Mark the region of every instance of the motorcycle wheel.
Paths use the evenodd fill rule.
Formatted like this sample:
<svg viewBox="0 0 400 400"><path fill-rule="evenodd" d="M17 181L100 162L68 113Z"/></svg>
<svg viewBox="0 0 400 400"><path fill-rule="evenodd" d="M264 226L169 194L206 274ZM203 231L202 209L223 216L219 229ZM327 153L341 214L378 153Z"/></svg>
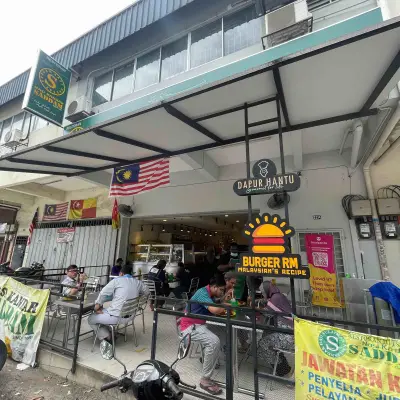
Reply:
<svg viewBox="0 0 400 400"><path fill-rule="evenodd" d="M6 346L4 342L0 340L0 371L1 371L5 364L7 357L7 350Z"/></svg>

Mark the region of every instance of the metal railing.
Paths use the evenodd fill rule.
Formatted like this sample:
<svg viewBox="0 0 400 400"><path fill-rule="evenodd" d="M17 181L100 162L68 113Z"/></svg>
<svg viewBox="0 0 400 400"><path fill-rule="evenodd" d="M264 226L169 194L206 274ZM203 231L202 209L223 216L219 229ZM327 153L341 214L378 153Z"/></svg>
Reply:
<svg viewBox="0 0 400 400"><path fill-rule="evenodd" d="M212 305L207 303L191 301L174 300L163 297L156 297L156 304L153 319L153 325L151 355L152 359L157 359L169 363L171 356L166 349L173 347L171 343L171 326L176 323L176 318L188 317L207 322L208 327L215 325L220 329L220 339L225 341L225 368L217 370L217 376L224 380L218 382L226 391L225 395L227 400L233 400L233 393L245 393L256 399L264 398L264 394L260 388L261 381L265 390L273 385L278 385L283 390L290 390L287 385L295 387L295 380L279 376L271 369L260 365L259 349L260 339L274 333L294 336L294 328L282 327L277 324L277 317L292 317L292 315L251 308L240 308L240 312L244 314L247 318L232 317L229 311L226 317L218 317L214 315L201 315L191 313L190 309L192 304ZM298 315L299 318L357 332L363 332L367 329L372 329L379 333L393 332L397 335L400 331L400 326L385 326L360 322L327 318L309 315ZM251 344L245 356L246 365L243 364L243 358L239 360L236 347L238 334L246 331L251 339ZM188 361L186 366L188 374L183 377L186 382L190 376L199 378L201 364ZM182 388L184 392L195 397L208 400L215 399L215 397L200 391ZM171 309L157 307L157 301L162 302L167 301L185 306L187 308L179 311L176 306ZM212 304L227 310L232 310L231 306L219 304ZM176 328L176 342L178 339L178 333ZM199 384L195 381L188 383ZM162 330L168 330L168 334ZM193 368L198 368L194 372ZM264 318L260 319L261 314Z"/></svg>

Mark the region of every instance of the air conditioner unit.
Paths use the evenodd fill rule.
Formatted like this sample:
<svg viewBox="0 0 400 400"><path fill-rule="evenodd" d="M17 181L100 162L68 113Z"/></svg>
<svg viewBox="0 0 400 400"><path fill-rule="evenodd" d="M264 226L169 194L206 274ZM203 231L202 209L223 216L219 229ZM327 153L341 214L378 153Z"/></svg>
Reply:
<svg viewBox="0 0 400 400"><path fill-rule="evenodd" d="M265 15L266 34L263 38L263 44L264 48L269 48L288 41L312 31L312 14L308 12L307 0L300 0L277 9Z"/></svg>
<svg viewBox="0 0 400 400"><path fill-rule="evenodd" d="M1 141L1 146L10 148L14 148L19 146L23 138L23 132L17 129L12 129L14 130L11 130L2 136Z"/></svg>
<svg viewBox="0 0 400 400"><path fill-rule="evenodd" d="M81 96L76 99L69 104L67 111L67 115L65 118L71 122L76 122L81 120L95 113L91 112L91 101L85 96Z"/></svg>

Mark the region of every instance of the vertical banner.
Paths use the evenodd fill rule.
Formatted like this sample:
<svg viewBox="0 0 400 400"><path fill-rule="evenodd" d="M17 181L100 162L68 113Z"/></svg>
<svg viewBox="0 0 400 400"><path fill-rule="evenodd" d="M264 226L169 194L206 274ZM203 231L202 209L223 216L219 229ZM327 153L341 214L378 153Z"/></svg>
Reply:
<svg viewBox="0 0 400 400"><path fill-rule="evenodd" d="M313 305L337 308L342 308L343 306L337 294L337 281L335 264L334 259L334 239L332 235L305 234L305 244L309 268L310 270L310 285L313 291L312 302Z"/></svg>
<svg viewBox="0 0 400 400"><path fill-rule="evenodd" d="M0 276L0 339L5 342L9 356L16 361L32 366L34 366L36 359L36 355L41 335L47 304L49 297L50 291L31 288L11 278Z"/></svg>
<svg viewBox="0 0 400 400"><path fill-rule="evenodd" d="M296 348L295 361L295 394L296 400L356 400L360 399L375 400L396 400L400 398L400 372L399 368L400 354L400 340L384 337L369 335L337 328L296 318L294 328Z"/></svg>
<svg viewBox="0 0 400 400"><path fill-rule="evenodd" d="M35 63L31 69L27 87L24 98L22 108L45 119L51 123L61 126L63 122L71 75L71 72L41 50L40 49Z"/></svg>

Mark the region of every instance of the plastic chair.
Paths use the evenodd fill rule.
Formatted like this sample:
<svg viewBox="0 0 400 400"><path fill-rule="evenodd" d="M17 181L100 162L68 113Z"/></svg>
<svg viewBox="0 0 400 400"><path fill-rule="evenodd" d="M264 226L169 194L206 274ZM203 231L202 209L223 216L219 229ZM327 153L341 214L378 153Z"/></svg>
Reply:
<svg viewBox="0 0 400 400"><path fill-rule="evenodd" d="M119 325L124 325L125 331L124 330L125 343L127 340L127 327L131 321L132 322L134 341L136 348L138 344L134 322L134 320L137 315L141 297L136 298L131 300L127 300L123 306L121 312L118 322L115 324L111 324L103 325L109 327L112 332L112 336L114 339L114 331L118 329ZM92 353L94 349L98 335L99 327L100 329L100 324L98 324L95 334L94 343L93 341Z"/></svg>

